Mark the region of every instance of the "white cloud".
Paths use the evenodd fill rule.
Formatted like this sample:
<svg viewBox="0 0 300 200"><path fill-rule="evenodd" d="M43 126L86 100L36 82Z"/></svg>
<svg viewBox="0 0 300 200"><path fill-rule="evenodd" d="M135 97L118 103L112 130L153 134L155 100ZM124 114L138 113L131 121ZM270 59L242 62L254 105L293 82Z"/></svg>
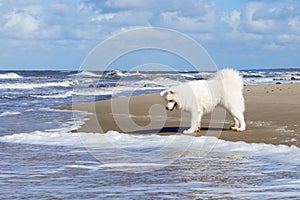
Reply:
<svg viewBox="0 0 300 200"><path fill-rule="evenodd" d="M108 13L106 14L100 14L91 19L91 21L98 21L100 22L104 20L110 20L114 18L117 14L115 13Z"/></svg>
<svg viewBox="0 0 300 200"><path fill-rule="evenodd" d="M54 49L63 47L75 48L80 46L88 51L100 41L123 30L139 27L160 27L174 29L190 36L209 47L222 44L223 51L229 51L233 46L243 48L248 51L258 49L269 51L296 50L300 45L300 5L291 1L266 1L248 1L242 9L238 10L222 11L218 6L218 0L189 0L185 1L179 0L166 0L162 1L152 0L82 0L78 3L64 0L47 2L32 0L16 1L0 0L0 35L3 45L14 47L18 44L28 45L27 40L37 49L42 48Z"/></svg>
<svg viewBox="0 0 300 200"><path fill-rule="evenodd" d="M107 0L105 3L106 6L114 8L118 8L135 9L133 8L138 9L136 8L141 9L145 8L154 7L152 6L158 3L152 0L146 0L148 1L142 0Z"/></svg>
<svg viewBox="0 0 300 200"><path fill-rule="evenodd" d="M243 11L242 16L242 25L241 29L246 32L252 32L260 34L269 34L288 33L292 33L297 30L299 23L300 11L300 7L296 5L285 4L280 1L282 3L272 3L266 2L260 1L262 2L251 2L246 5Z"/></svg>
<svg viewBox="0 0 300 200"><path fill-rule="evenodd" d="M227 13L222 15L221 18L221 19L231 27L233 31L236 31L238 28L241 22L241 12L236 10L233 10L233 11L227 14Z"/></svg>
<svg viewBox="0 0 300 200"><path fill-rule="evenodd" d="M269 4L262 1L251 1L245 5L243 10L234 10L229 13L223 13L216 10L217 1L194 0L190 0L183 2L179 0L168 0L159 2L152 0L147 1L139 0L109 0L103 1L83 0L76 7L72 7L69 1L56 1L49 4L38 4L34 1L26 1L26 3L15 2L10 8L2 9L4 17L3 27L7 30L0 29L0 34L9 30L8 29L19 28L24 33L34 32L40 34L38 38L46 39L48 37L57 38L59 39L71 36L77 37L83 39L95 38L95 34L102 34L106 35L127 27L146 26L160 26L175 29L184 33L193 34L211 35L216 40L235 31L242 34L250 33L255 34L277 34L277 32L288 34L300 31L299 8L291 4L284 6L281 4Z"/></svg>
<svg viewBox="0 0 300 200"><path fill-rule="evenodd" d="M198 16L190 17L184 16L179 12L164 12L166 13L162 13L157 21L159 26L171 28L179 31L188 32L214 32L214 24L215 26L214 19L214 15L209 14L202 16Z"/></svg>
<svg viewBox="0 0 300 200"><path fill-rule="evenodd" d="M77 9L77 13L81 13L86 14L93 13L93 5L82 2L78 4Z"/></svg>
<svg viewBox="0 0 300 200"><path fill-rule="evenodd" d="M263 49L267 50L276 51L283 50L286 48L284 46L276 44L275 42L270 42L272 43L265 44L263 45Z"/></svg>
<svg viewBox="0 0 300 200"><path fill-rule="evenodd" d="M29 34L34 32L38 30L39 24L39 20L27 13L23 12L18 12L15 10L12 11L12 12L4 16L4 20L5 18L7 20L5 24L4 23L4 28L10 29L12 31L17 31L16 35L17 34Z"/></svg>
<svg viewBox="0 0 300 200"><path fill-rule="evenodd" d="M266 8L265 6L266 4L262 2L251 2L253 3L248 3L243 12L243 25L246 30L252 32L262 33L272 31L274 28L276 24L274 20L272 19L267 19L261 18L257 16L257 12L263 10L266 12L268 12L268 11L264 9Z"/></svg>
<svg viewBox="0 0 300 200"><path fill-rule="evenodd" d="M300 34L300 13L299 16L294 17L290 19L289 18L288 25L291 29L293 32L298 33Z"/></svg>
<svg viewBox="0 0 300 200"><path fill-rule="evenodd" d="M42 12L45 12L44 8L40 5L26 5L28 6L24 7L24 9L23 9L25 13L29 14L36 17L40 16L44 13Z"/></svg>
<svg viewBox="0 0 300 200"><path fill-rule="evenodd" d="M58 14L62 14L64 15L70 12L70 8L71 9L69 4L65 2L66 3L62 2L52 2L50 5L50 7L54 13Z"/></svg>

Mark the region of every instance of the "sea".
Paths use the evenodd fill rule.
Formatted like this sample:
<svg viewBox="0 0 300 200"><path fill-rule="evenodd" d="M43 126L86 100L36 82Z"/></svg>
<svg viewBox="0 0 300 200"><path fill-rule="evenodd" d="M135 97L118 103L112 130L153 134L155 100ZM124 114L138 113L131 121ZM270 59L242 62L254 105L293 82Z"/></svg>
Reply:
<svg viewBox="0 0 300 200"><path fill-rule="evenodd" d="M89 112L61 110L56 108L61 106L120 97L158 92L168 87L185 81L206 79L212 76L214 72L159 72L117 71L99 72L77 71L0 71L0 199L300 199L300 149L295 146L275 145L225 141L209 136L195 137L181 134L168 136L150 135L129 135L111 130L104 134L96 133L73 133L72 130L79 128L89 117ZM300 82L300 69L274 69L270 70L241 70L246 85L250 85ZM93 145L92 150L86 145Z"/></svg>

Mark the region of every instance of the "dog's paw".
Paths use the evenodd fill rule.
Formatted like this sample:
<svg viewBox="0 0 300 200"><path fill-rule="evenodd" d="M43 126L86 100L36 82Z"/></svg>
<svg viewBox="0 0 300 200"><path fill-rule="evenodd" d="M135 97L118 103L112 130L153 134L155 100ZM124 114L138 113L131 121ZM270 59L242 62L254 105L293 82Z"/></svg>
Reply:
<svg viewBox="0 0 300 200"><path fill-rule="evenodd" d="M232 125L231 130L237 131L238 127L233 126Z"/></svg>
<svg viewBox="0 0 300 200"><path fill-rule="evenodd" d="M245 129L243 128L237 128L236 131L239 132L245 131Z"/></svg>
<svg viewBox="0 0 300 200"><path fill-rule="evenodd" d="M191 128L188 129L183 131L183 134L191 134L196 132L196 130Z"/></svg>

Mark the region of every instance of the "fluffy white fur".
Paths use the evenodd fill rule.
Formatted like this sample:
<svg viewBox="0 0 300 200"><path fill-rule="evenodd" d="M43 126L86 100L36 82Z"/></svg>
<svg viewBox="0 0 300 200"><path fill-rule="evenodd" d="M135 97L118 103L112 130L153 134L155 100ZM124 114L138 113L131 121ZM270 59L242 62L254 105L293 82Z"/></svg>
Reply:
<svg viewBox="0 0 300 200"><path fill-rule="evenodd" d="M200 129L201 125L200 125L203 114L212 112L215 107L219 105L225 108L232 116L234 120L234 125L231 129L238 131L243 131L247 128L244 119L244 112L245 110L243 92L243 80L238 71L231 69L224 69L217 72L214 77L208 80L202 80L186 82L161 92L160 95L165 98L168 102L166 109L171 111L175 109L181 109L191 113L191 127L182 133L188 134L193 133Z"/></svg>

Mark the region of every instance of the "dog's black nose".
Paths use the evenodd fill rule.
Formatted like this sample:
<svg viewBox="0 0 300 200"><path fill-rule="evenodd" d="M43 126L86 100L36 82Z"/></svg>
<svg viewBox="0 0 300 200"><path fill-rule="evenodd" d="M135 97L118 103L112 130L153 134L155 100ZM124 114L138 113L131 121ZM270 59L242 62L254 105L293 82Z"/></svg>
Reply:
<svg viewBox="0 0 300 200"><path fill-rule="evenodd" d="M166 105L166 108L165 106L166 110L170 110L169 109Z"/></svg>

